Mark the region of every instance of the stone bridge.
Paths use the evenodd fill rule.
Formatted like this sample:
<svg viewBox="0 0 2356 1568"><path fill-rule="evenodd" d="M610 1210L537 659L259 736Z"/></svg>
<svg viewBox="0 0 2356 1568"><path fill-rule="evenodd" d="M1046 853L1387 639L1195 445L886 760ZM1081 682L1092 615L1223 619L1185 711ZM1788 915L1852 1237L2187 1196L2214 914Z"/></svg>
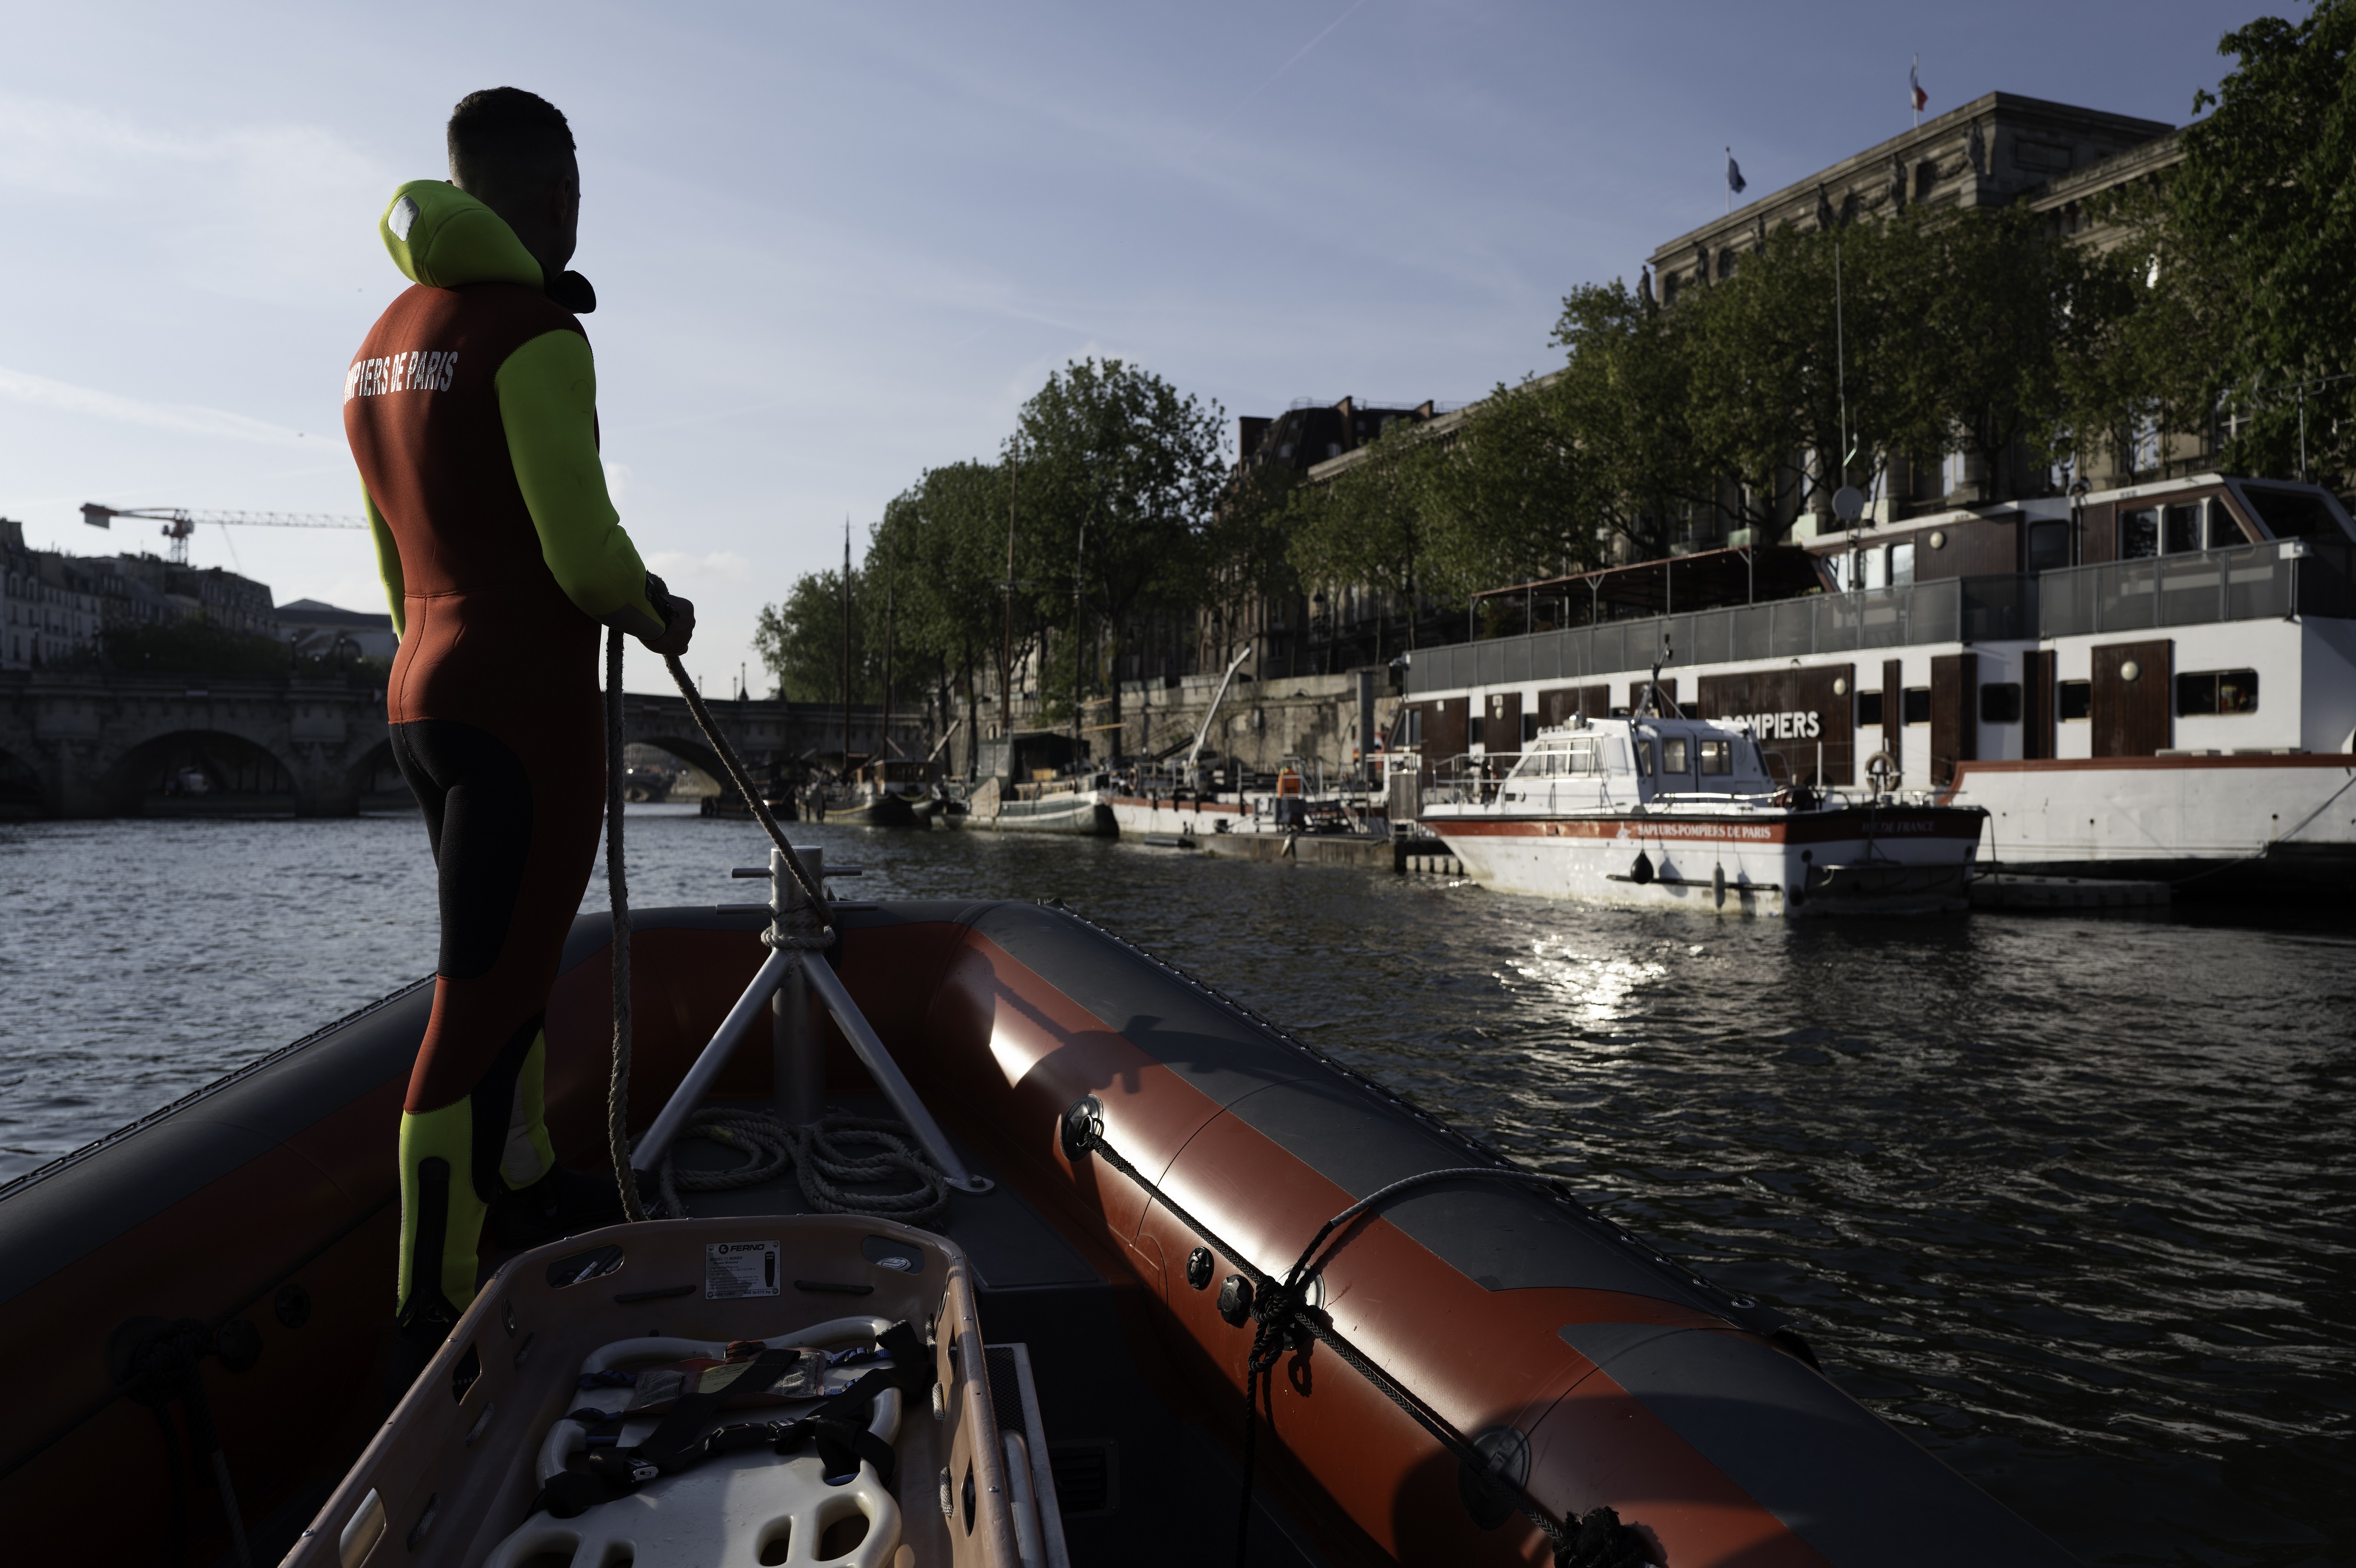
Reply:
<svg viewBox="0 0 2356 1568"><path fill-rule="evenodd" d="M364 679L328 678L122 675L43 670L0 671L0 817L83 817L271 812L307 816L349 815L366 807L402 808L411 801L391 758L382 688ZM723 699L709 704L723 732L756 770L795 770L807 759L838 757L843 746L841 705ZM658 746L720 778L722 769L680 697L626 695L625 734L629 740ZM924 724L917 715L894 714L892 737L902 755L924 755ZM873 707L852 707L851 743L854 753L873 749L880 714Z"/></svg>

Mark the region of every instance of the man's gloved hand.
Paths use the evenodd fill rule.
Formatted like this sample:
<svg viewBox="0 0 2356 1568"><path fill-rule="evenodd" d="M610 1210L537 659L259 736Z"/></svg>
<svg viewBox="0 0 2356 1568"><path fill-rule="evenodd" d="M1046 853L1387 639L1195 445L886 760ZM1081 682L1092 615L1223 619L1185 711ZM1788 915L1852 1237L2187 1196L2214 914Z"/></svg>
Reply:
<svg viewBox="0 0 2356 1568"><path fill-rule="evenodd" d="M665 624L659 635L649 636L638 632L641 641L649 650L666 658L682 656L688 650L695 626L694 607L690 600L669 594L659 577L648 573L647 579L648 595L655 608L663 616Z"/></svg>

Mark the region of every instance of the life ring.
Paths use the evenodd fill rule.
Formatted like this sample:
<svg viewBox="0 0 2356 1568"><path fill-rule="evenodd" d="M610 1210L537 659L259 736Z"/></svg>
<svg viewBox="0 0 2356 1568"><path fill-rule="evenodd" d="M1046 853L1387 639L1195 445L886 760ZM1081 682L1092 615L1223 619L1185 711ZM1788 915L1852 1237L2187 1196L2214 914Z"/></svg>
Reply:
<svg viewBox="0 0 2356 1568"><path fill-rule="evenodd" d="M1878 750L1866 760L1865 770L1868 779L1875 783L1877 788L1882 787L1881 781L1886 779L1894 784L1900 774L1899 763L1885 750Z"/></svg>

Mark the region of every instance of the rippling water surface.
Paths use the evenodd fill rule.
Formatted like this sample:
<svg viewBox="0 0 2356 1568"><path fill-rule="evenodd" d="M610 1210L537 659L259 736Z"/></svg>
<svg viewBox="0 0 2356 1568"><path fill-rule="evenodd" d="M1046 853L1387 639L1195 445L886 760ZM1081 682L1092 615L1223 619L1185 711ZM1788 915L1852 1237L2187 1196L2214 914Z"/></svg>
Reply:
<svg viewBox="0 0 2356 1568"><path fill-rule="evenodd" d="M2286 1565L2356 1562L2356 1266L2351 1266L2351 1113L2356 1078L2356 929L2243 922L1997 918L1879 925L1739 924L1592 911L1365 872L1209 860L1127 844L806 828L802 835L870 868L861 897L1060 897L1528 1164L1580 1176L1588 1200L1712 1277L1797 1314L1838 1382L2092 1563ZM435 918L422 825L414 817L333 822L151 822L0 827L0 1177L31 1168L431 968ZM631 875L638 904L744 900L721 875L762 858L757 829L655 810L631 812Z"/></svg>

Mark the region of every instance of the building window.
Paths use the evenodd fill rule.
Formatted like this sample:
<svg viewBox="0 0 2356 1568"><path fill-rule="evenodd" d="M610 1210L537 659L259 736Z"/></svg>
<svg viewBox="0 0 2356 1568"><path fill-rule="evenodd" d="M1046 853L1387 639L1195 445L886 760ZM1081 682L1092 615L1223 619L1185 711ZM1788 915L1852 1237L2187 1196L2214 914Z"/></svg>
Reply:
<svg viewBox="0 0 2356 1568"><path fill-rule="evenodd" d="M1916 546L1911 542L1890 545L1889 581L1892 587L1912 585L1915 579L1915 563Z"/></svg>
<svg viewBox="0 0 2356 1568"><path fill-rule="evenodd" d="M2087 681L2062 681L2057 683L2057 717L2063 722L2083 721L2089 719L2091 709L2091 682Z"/></svg>
<svg viewBox="0 0 2356 1568"><path fill-rule="evenodd" d="M2137 421L2132 435L2129 456L2131 470L2137 473L2147 472L2161 467L2161 438L2157 417L2146 414Z"/></svg>
<svg viewBox="0 0 2356 1568"><path fill-rule="evenodd" d="M2253 669L2181 673L2176 677L2176 712L2179 716L2220 716L2254 714L2258 707L2258 675Z"/></svg>
<svg viewBox="0 0 2356 1568"><path fill-rule="evenodd" d="M1980 719L1983 724L2008 725L2019 723L2022 710L2022 686L2017 682L1994 682L1980 686Z"/></svg>
<svg viewBox="0 0 2356 1568"><path fill-rule="evenodd" d="M1967 453L1960 451L1947 453L1942 460L1941 478L1943 493L1951 495L1964 490L1971 482L1971 459Z"/></svg>
<svg viewBox="0 0 2356 1568"><path fill-rule="evenodd" d="M1883 693L1878 692L1860 692L1857 696L1858 727L1864 728L1878 727L1883 724Z"/></svg>
<svg viewBox="0 0 2356 1568"><path fill-rule="evenodd" d="M1931 695L1929 688L1906 688L1903 693L1903 722L1908 725L1930 723Z"/></svg>

